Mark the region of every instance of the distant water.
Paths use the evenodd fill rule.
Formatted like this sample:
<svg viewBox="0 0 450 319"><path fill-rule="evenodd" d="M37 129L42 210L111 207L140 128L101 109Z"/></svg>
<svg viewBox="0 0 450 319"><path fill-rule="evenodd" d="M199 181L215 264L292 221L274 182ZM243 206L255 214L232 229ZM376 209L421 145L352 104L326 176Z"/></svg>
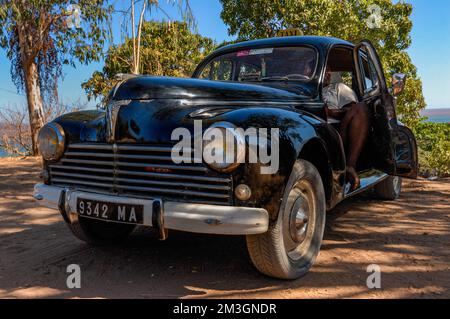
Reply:
<svg viewBox="0 0 450 319"><path fill-rule="evenodd" d="M12 155L6 152L2 149L0 147L0 158L3 157L15 157L15 155Z"/></svg>
<svg viewBox="0 0 450 319"><path fill-rule="evenodd" d="M421 115L428 118L426 122L441 123L450 123L450 108L441 108L439 109L428 109L421 111Z"/></svg>
<svg viewBox="0 0 450 319"><path fill-rule="evenodd" d="M428 116L427 120L426 120L427 122L438 123L450 123L450 116Z"/></svg>

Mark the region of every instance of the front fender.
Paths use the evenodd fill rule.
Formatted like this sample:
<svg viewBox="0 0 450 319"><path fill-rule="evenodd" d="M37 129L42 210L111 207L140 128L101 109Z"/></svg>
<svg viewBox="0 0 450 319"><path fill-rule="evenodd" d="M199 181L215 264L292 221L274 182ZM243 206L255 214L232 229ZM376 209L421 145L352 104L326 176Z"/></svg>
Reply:
<svg viewBox="0 0 450 319"><path fill-rule="evenodd" d="M294 163L298 158L303 146L310 140L318 137L316 130L312 124L305 120L299 112L290 109L272 108L263 107L265 108L251 108L234 110L210 120L211 122L222 121L226 121L232 123L237 127L245 130L252 127L257 129L266 128L270 131L270 129L279 128L279 150L278 154L271 154L271 156L278 155L278 170L273 174L262 174L261 169L264 165L260 163L246 163L233 173L233 179L234 185L247 184L252 190L252 196L250 200L245 202L237 201L235 205L257 207L261 207L267 210L272 221L277 218L280 203L283 196L285 185L291 173ZM271 152L270 144L268 146Z"/></svg>
<svg viewBox="0 0 450 319"><path fill-rule="evenodd" d="M304 118L314 126L317 136L303 145L301 156L315 164L321 174L325 189L327 198L327 208L331 209L338 203L344 199L345 175L346 161L344 148L341 137L335 128L331 125L323 121L305 115ZM321 157L326 157L323 161Z"/></svg>
<svg viewBox="0 0 450 319"><path fill-rule="evenodd" d="M61 116L54 120L54 121L62 126L65 132L66 138L66 145L69 143L92 142L106 142L106 131L105 112L102 110L87 110L85 111L73 112Z"/></svg>

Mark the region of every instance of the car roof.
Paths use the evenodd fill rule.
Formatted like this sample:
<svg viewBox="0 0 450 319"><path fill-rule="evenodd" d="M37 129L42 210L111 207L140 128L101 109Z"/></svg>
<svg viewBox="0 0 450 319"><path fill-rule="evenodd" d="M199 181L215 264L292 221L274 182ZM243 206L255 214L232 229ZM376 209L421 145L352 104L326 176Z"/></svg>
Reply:
<svg viewBox="0 0 450 319"><path fill-rule="evenodd" d="M352 43L341 39L332 37L316 36L290 36L286 37L277 37L254 40L239 42L240 43L231 44L221 47L214 51L214 55L222 53L222 52L231 51L253 47L260 46L270 46L272 45L277 46L300 45L310 45L323 47L327 47L338 44L342 45L355 46Z"/></svg>

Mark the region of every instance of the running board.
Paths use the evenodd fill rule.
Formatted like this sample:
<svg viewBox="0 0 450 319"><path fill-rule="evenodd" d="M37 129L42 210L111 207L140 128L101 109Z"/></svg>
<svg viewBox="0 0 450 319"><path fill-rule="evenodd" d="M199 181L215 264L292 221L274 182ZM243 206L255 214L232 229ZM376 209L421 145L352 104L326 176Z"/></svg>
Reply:
<svg viewBox="0 0 450 319"><path fill-rule="evenodd" d="M358 172L359 179L360 177L361 186L357 189L351 192L349 191L351 186L350 183L346 183L345 188L345 198L348 198L354 196L367 190L380 182L390 176L387 174L378 170L373 169L371 170L363 171L359 173Z"/></svg>

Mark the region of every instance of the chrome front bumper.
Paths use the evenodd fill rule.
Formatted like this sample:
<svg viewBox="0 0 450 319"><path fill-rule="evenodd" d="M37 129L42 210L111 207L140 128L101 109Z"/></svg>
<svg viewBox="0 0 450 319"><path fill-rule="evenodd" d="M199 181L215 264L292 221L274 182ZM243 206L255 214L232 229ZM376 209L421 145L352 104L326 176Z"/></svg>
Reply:
<svg viewBox="0 0 450 319"><path fill-rule="evenodd" d="M226 206L186 203L180 202L162 201L161 204L160 216L155 219L154 207L153 203L159 199L151 200L120 196L105 195L96 193L76 191L68 188L58 187L41 184L35 184L33 197L47 207L59 210L66 222L71 223L78 221L78 215L76 212L77 197L114 203L131 204L138 204L144 206L144 220L143 225L196 233L231 235L242 235L259 234L267 232L269 223L268 213L265 209L257 208Z"/></svg>

